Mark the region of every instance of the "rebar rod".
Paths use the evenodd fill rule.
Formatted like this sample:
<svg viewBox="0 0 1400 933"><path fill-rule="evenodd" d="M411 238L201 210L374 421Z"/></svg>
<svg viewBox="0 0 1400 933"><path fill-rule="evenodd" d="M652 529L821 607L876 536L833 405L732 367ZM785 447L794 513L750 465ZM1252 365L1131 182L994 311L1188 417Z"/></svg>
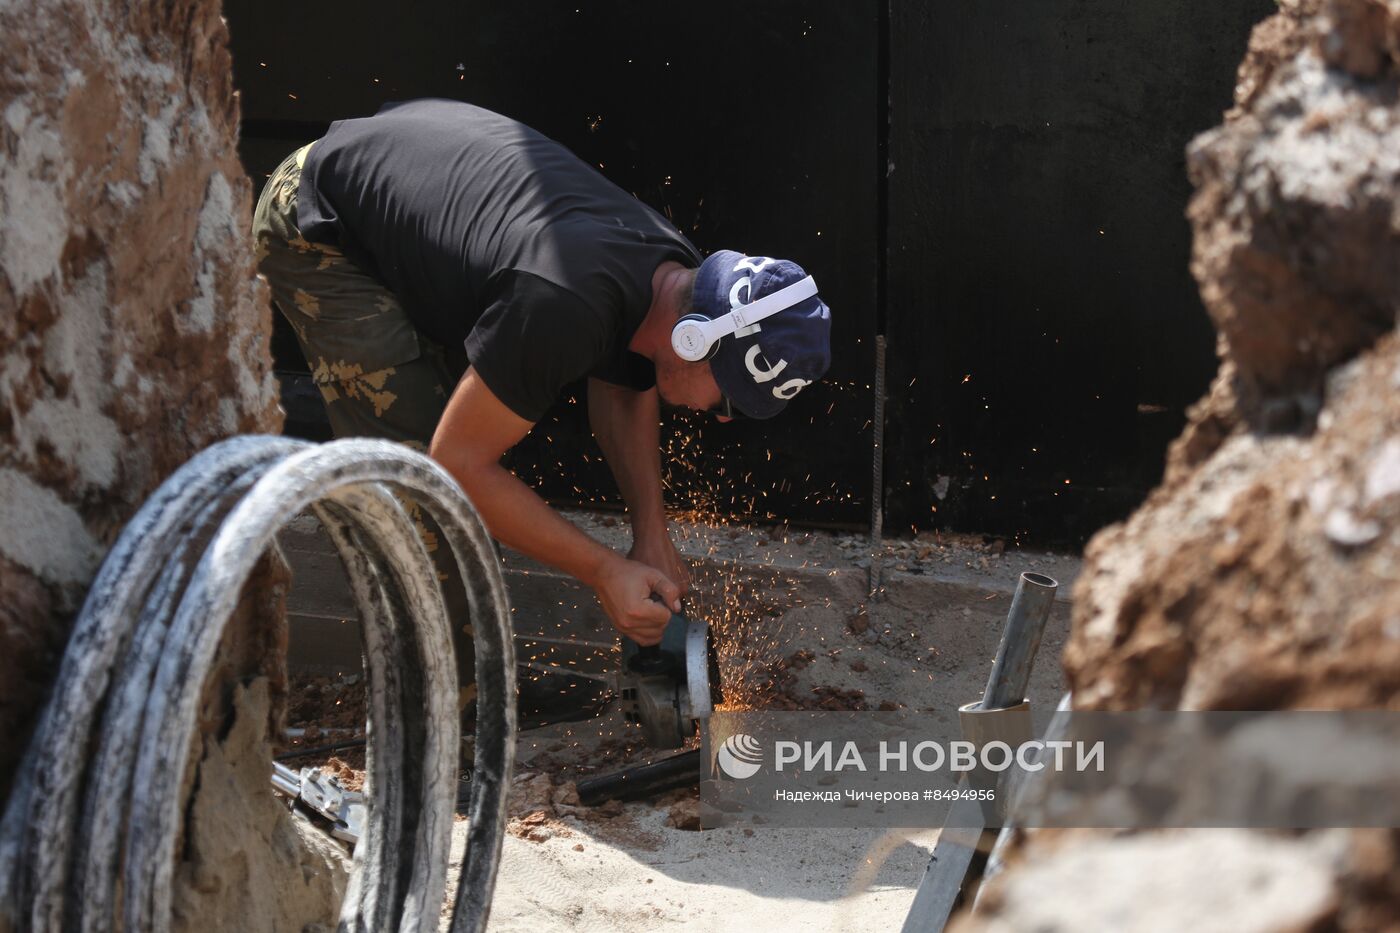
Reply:
<svg viewBox="0 0 1400 933"><path fill-rule="evenodd" d="M872 600L879 595L882 583L883 531L883 474L886 391L886 342L884 334L875 337L875 362L872 464L871 512L868 587L869 596Z"/></svg>

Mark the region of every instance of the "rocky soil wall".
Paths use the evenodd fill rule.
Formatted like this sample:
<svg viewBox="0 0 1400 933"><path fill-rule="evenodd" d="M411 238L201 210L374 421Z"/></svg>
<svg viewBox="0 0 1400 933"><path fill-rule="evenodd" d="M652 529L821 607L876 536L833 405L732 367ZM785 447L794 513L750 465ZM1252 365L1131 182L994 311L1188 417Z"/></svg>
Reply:
<svg viewBox="0 0 1400 933"><path fill-rule="evenodd" d="M93 0L0 0L0 737L0 797L4 793L86 587L122 525L163 478L203 447L233 433L278 431L281 423L268 347L271 324L265 289L255 277L249 226L251 187L235 155L239 109L218 0L116 3ZM209 687L187 786L193 789L177 885L176 929L296 928L330 919L344 870L326 853L296 842L300 835L267 792L267 724L277 719L285 694L278 649L284 646L279 573L267 567L235 622L219 674ZM253 922L264 915L282 917L291 928Z"/></svg>
<svg viewBox="0 0 1400 933"><path fill-rule="evenodd" d="M1191 145L1193 270L1219 335L1220 373L1170 452L1166 480L1135 515L1092 540L1075 593L1073 628L1063 660L1078 708L1274 709L1400 706L1400 334L1400 3L1395 0L1282 0L1279 13L1257 28L1240 71L1235 109ZM1108 837L1097 834L1038 832L1021 841L1013 866L989 888L981 912L959 930L1043 929L1373 930L1392 927L1400 917L1400 837L1393 833L1336 831L1276 838L1238 830Z"/></svg>
<svg viewBox="0 0 1400 933"><path fill-rule="evenodd" d="M87 0L12 0L0 6L0 503L0 735L21 736L98 562L123 523L166 475L209 442L233 433L278 429L280 422L268 356L270 312L254 277L246 229L251 188L236 159L237 106L219 4L210 0L125 5ZM0 745L0 778L11 772L19 742Z"/></svg>

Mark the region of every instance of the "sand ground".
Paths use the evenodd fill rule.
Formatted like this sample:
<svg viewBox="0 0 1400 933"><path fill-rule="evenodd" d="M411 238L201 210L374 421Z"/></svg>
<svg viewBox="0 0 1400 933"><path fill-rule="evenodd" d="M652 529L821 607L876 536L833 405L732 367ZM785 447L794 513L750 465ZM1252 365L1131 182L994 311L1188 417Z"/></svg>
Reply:
<svg viewBox="0 0 1400 933"><path fill-rule="evenodd" d="M897 930L904 920L939 831L811 830L768 828L689 831L667 825L667 809L643 802L624 806L624 816L634 827L630 838L611 827L602 832L585 821L565 818L555 832L541 841L507 835L488 929L495 931L584 930L641 931L683 927L687 930L842 931ZM466 822L458 822L455 831L451 878L456 876L466 836Z"/></svg>
<svg viewBox="0 0 1400 933"><path fill-rule="evenodd" d="M695 813L693 792L679 791L658 799L592 809L577 807L569 781L599 759L601 750L611 750L609 771L659 754L640 746L618 749L618 735L627 731L619 716L610 714L588 723L548 727L521 734L510 806L511 817L489 925L491 931L587 930L648 931L664 928L709 931L741 929L823 931L897 930L902 924L937 838L938 830L798 829L757 826L702 830L677 828ZM455 824L451 879L458 874L468 823Z"/></svg>
<svg viewBox="0 0 1400 933"><path fill-rule="evenodd" d="M558 836L539 842L507 836L489 927L492 931L585 930L648 931L665 927L699 931L749 929L769 931L820 931L897 930L904 920L938 832L921 829L912 839L871 830L757 829L751 837L732 827L700 832L678 830L665 825L666 812L640 803L626 807L639 832L656 840L653 848L600 838L579 822L570 836ZM458 823L453 859L460 859L466 824Z"/></svg>

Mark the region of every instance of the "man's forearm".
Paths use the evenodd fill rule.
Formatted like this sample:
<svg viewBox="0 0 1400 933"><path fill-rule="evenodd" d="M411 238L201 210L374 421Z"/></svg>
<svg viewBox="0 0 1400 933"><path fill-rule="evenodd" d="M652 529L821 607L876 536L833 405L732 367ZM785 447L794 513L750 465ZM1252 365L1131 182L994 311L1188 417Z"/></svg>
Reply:
<svg viewBox="0 0 1400 933"><path fill-rule="evenodd" d="M659 403L656 391L637 392L591 380L588 395L590 424L631 514L634 535L665 534L665 516L659 453Z"/></svg>
<svg viewBox="0 0 1400 933"><path fill-rule="evenodd" d="M682 588L653 566L625 558L595 541L569 523L500 464L502 455L528 433L532 423L504 405L470 367L449 399L430 446L429 454L453 476L477 507L490 532L497 540L567 573L592 587L614 626L643 645L657 644L672 612L680 611Z"/></svg>
<svg viewBox="0 0 1400 933"><path fill-rule="evenodd" d="M453 462L450 457L440 461L467 493L494 537L503 544L566 573L593 586L603 565L620 555L589 537L564 518L546 503L528 486L499 464L484 464L471 468Z"/></svg>

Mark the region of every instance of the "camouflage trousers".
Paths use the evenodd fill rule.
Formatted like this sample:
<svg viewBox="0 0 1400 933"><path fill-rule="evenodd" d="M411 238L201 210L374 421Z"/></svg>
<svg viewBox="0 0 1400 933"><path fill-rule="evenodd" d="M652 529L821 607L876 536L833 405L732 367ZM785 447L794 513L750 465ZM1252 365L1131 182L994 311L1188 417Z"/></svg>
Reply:
<svg viewBox="0 0 1400 933"><path fill-rule="evenodd" d="M326 406L335 437L373 437L398 441L426 453L448 397L461 374L440 348L416 330L397 297L335 247L307 241L296 226L297 196L302 167L310 145L290 154L269 178L256 206L253 228L258 268L270 285L274 305L292 326ZM476 693L470 616L464 587L438 528L414 503L405 503L437 567L454 630L464 720L470 717Z"/></svg>

